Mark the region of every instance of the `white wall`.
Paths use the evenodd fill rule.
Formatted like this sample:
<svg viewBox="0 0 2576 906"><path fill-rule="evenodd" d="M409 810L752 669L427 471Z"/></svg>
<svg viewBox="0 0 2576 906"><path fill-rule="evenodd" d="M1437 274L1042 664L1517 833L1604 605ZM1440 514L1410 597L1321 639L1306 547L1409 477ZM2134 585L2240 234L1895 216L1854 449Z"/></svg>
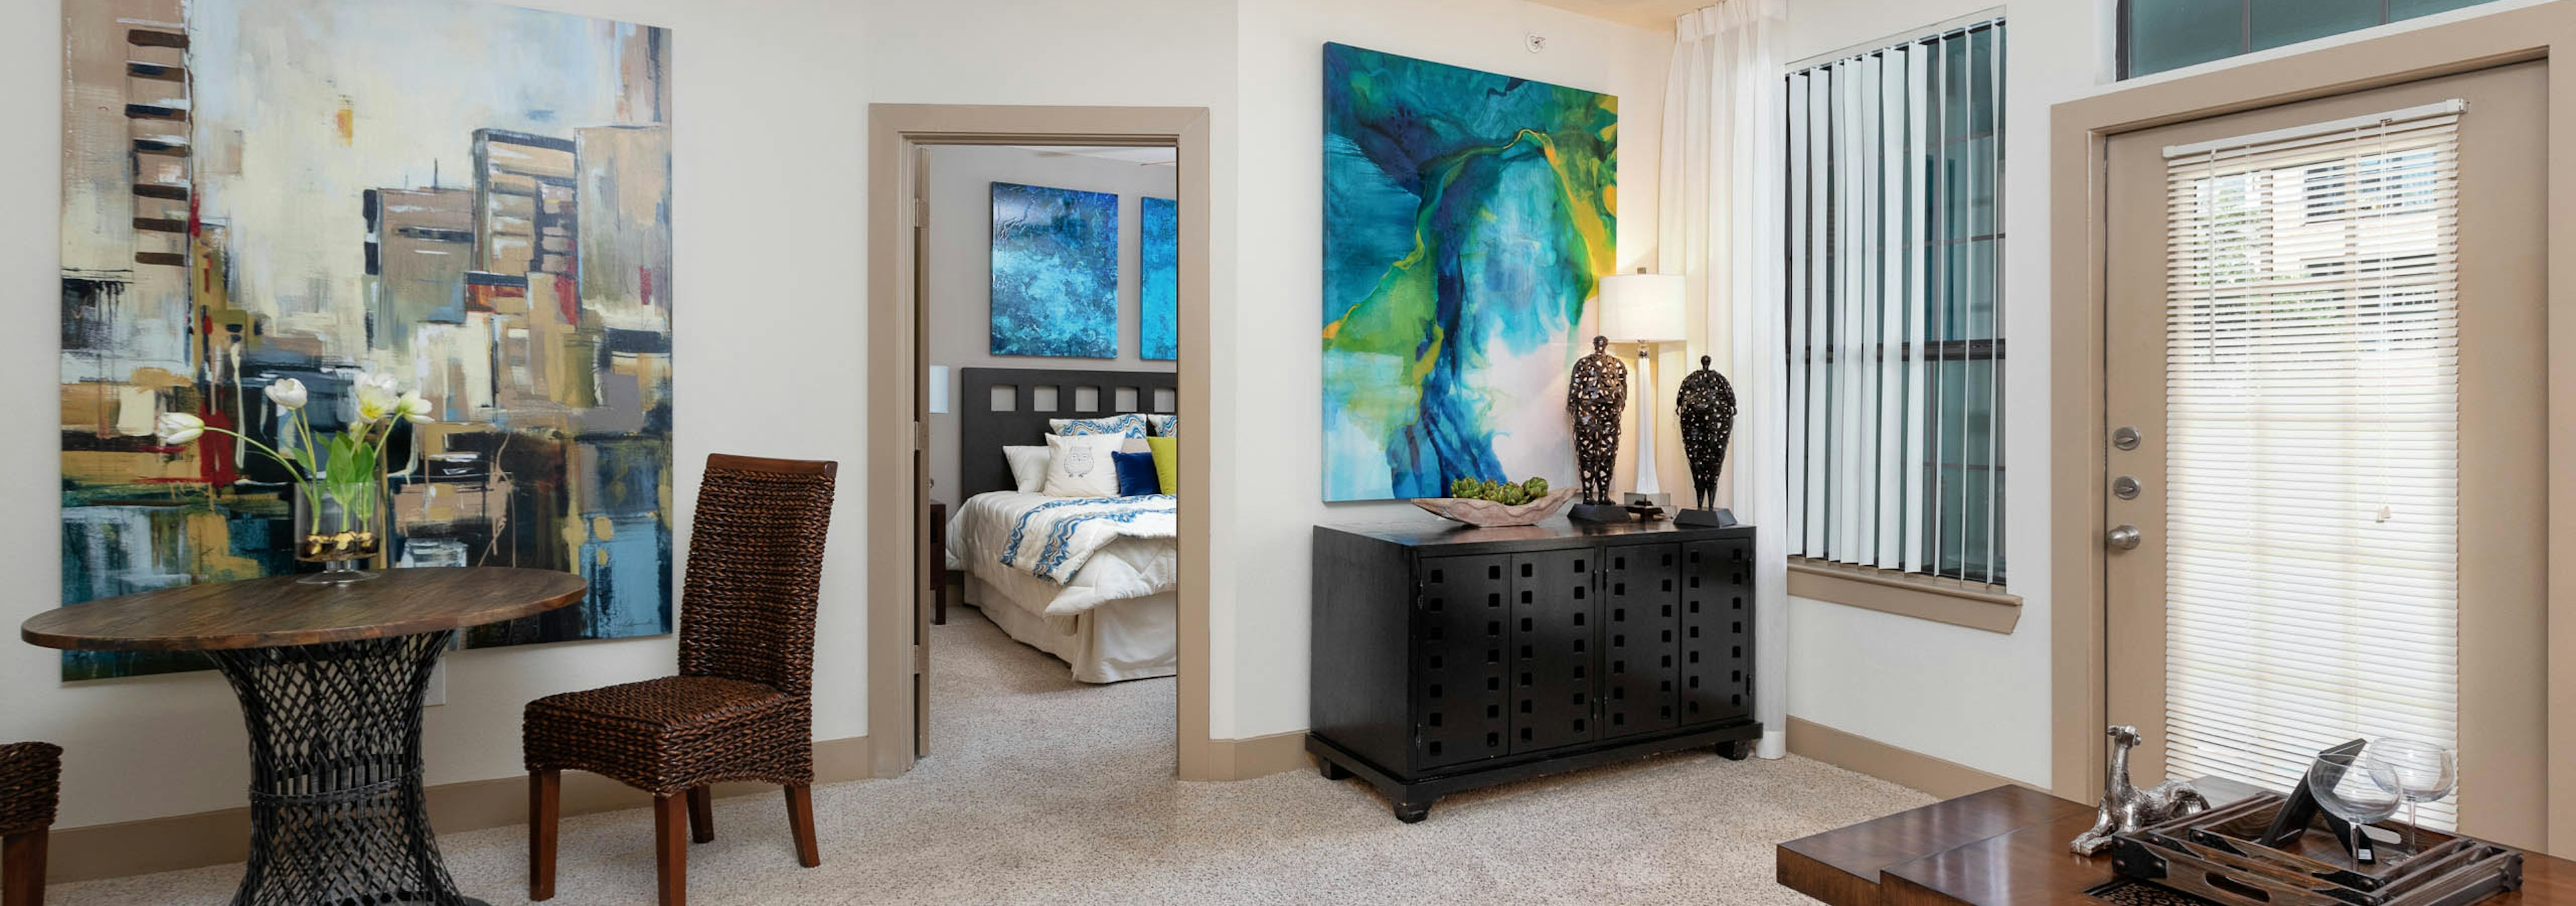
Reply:
<svg viewBox="0 0 2576 906"><path fill-rule="evenodd" d="M1219 341L1232 347L1223 367L1243 377L1230 398L1238 414L1226 476L1245 515L1234 527L1233 550L1260 553L1236 558L1232 600L1220 595L1218 624L1234 638L1231 669L1217 674L1217 736L1244 738L1307 727L1311 524L1368 521L1419 512L1402 503L1326 505L1320 502L1321 437L1319 312L1321 244L1321 48L1330 41L1615 94L1620 98L1618 245L1622 264L1651 264L1654 253L1661 102L1672 37L1532 4L1483 0L1304 0L1245 4L1240 25L1241 91L1240 279L1231 306L1236 323ZM1545 53L1528 53L1522 38L1532 31L1549 37Z"/></svg>
<svg viewBox="0 0 2576 906"><path fill-rule="evenodd" d="M1211 499L1183 504L1210 507L1212 520L1211 733L1239 739L1306 727L1310 525L1414 511L1400 505L1324 506L1320 494L1320 247L1321 45L1336 41L1619 94L1621 99L1621 260L1639 263L1652 252L1660 98L1670 35L1625 27L1515 0L1247 1L1240 5L1189 0L1143 0L1056 6L989 0L877 5L867 22L867 78L874 103L1202 105L1212 113L1212 256L1214 359L1213 459L1228 469ZM1549 52L1532 56L1521 45L1530 30L1552 36Z"/></svg>
<svg viewBox="0 0 2576 906"><path fill-rule="evenodd" d="M676 478L682 544L704 457L714 451L841 460L857 475L860 426L807 411L805 389L863 386L859 274L848 263L865 243L854 167L831 163L832 149L857 149L864 138L863 76L851 47L857 17L837 0L720 4L683 0L519 0L527 5L672 27L674 34ZM0 570L20 592L0 600L0 622L12 626L58 601L58 438L49 425L57 357L54 331L40 326L56 319L62 48L58 0L0 1L0 120L16 125L0 136L0 288L23 329L0 334L0 386L11 388L13 426L0 439ZM229 691L212 672L61 685L56 654L11 640L0 645L0 740L43 739L68 747L61 828L239 806L248 768L242 721ZM517 742L523 703L545 694L667 674L675 667L671 637L464 652L450 659L448 704L430 709L424 734L432 784L511 776L522 771ZM824 739L864 734L861 481L842 482L818 632L816 733ZM738 352L756 348L765 354L745 365Z"/></svg>
<svg viewBox="0 0 2576 906"><path fill-rule="evenodd" d="M2033 784L2050 784L2051 603L2047 541L2052 531L2094 532L2095 526L2051 526L2049 518L2050 353L2047 129L2051 105L2123 87L2183 77L2532 4L2529 0L2508 0L2165 73L2113 86L2111 5L2103 0L2026 0L1999 7L1990 0L1793 0L1782 57L1785 63L1870 43L1938 22L2000 8L2007 14L2005 225L2008 237L2004 279L2009 364L2006 370L2007 555L2010 589L2024 598L2024 616L2013 634L2005 636L1820 602L1792 600L1789 709L1794 716Z"/></svg>
<svg viewBox="0 0 2576 906"><path fill-rule="evenodd" d="M967 367L1036 368L1074 370L1175 371L1176 362L1141 359L1140 253L1141 198L1175 198L1175 167L1006 147L942 146L928 149L930 228L926 245L928 364L951 367L950 412L929 416L932 498L956 507L961 499L960 450L962 378L956 369ZM1119 212L1119 355L1114 359L997 356L990 354L991 183L1004 182L1116 194Z"/></svg>

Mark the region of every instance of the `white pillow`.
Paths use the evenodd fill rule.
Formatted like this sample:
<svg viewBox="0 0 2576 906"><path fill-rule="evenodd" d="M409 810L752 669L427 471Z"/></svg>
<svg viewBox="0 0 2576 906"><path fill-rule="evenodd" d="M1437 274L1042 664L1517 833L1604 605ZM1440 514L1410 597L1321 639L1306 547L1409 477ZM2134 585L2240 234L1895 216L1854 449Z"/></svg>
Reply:
<svg viewBox="0 0 2576 906"><path fill-rule="evenodd" d="M1045 495L1060 497L1117 497L1119 491L1113 454L1122 449L1126 438L1116 435L1092 435L1068 437L1048 434L1047 440L1051 454L1044 485Z"/></svg>
<svg viewBox="0 0 2576 906"><path fill-rule="evenodd" d="M1003 450L1015 483L1016 491L1023 493L1042 493L1044 488L1049 465L1052 455L1049 446L1005 446Z"/></svg>

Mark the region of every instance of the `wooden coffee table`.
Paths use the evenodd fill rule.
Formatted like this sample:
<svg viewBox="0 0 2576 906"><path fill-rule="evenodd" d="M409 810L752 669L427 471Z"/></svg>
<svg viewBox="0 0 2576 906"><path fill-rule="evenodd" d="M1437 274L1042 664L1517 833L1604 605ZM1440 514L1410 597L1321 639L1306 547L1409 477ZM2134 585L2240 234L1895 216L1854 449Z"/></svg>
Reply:
<svg viewBox="0 0 2576 906"><path fill-rule="evenodd" d="M559 571L478 567L391 569L372 580L336 585L300 584L295 576L187 586L93 601L41 613L22 624L22 637L37 646L81 650L202 651L231 682L248 723L253 773L249 794L253 823L252 850L234 904L393 903L480 904L458 893L437 850L422 801L422 700L432 670L458 629L533 615L580 600L587 586L582 578Z"/></svg>
<svg viewBox="0 0 2576 906"><path fill-rule="evenodd" d="M2105 906L2085 892L2114 878L2109 855L2079 856L2069 852L2068 843L2095 823L2096 807L2009 785L1777 845L1774 856L1778 883L1834 906ZM2523 890L2482 901L2482 906L2576 905L2576 863L2526 851ZM2201 781L2217 805L2253 792L2241 785Z"/></svg>

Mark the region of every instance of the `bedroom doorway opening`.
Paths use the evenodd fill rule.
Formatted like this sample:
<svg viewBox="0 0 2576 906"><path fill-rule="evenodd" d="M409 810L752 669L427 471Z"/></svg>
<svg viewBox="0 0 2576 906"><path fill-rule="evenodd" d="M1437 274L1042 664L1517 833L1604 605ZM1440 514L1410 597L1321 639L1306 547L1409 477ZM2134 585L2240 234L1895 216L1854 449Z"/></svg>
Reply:
<svg viewBox="0 0 2576 906"><path fill-rule="evenodd" d="M946 770L1007 760L1037 735L1084 747L1106 762L1168 764L1155 775L1217 778L1207 727L1205 549L1184 539L1206 537L1192 488L1205 488L1202 451L1185 428L1204 407L1207 287L1206 115L1203 109L877 106L872 107L870 376L885 391L870 398L870 460L906 465L870 471L869 737L876 775L896 776L926 757Z"/></svg>

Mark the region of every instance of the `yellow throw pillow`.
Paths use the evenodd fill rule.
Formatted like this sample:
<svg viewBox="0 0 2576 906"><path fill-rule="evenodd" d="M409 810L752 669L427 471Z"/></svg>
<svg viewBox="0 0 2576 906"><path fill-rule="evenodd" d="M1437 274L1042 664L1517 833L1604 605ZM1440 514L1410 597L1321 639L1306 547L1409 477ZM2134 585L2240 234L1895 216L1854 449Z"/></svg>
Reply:
<svg viewBox="0 0 2576 906"><path fill-rule="evenodd" d="M1146 441L1152 453L1160 490L1163 494L1177 494L1176 470L1177 466L1177 440L1173 437L1147 437Z"/></svg>

